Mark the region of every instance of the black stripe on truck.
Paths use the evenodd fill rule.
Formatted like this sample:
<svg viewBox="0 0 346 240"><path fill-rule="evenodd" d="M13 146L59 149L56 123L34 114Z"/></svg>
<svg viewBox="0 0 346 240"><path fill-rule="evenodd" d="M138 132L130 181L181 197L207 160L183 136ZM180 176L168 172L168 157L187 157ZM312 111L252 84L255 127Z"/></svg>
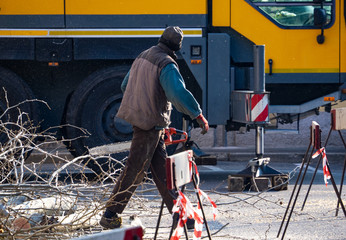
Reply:
<svg viewBox="0 0 346 240"><path fill-rule="evenodd" d="M138 28L138 26L145 28L165 27L171 25L176 25L182 27L205 27L207 24L207 16L203 14L196 14L182 15L177 15L66 15L66 27L65 22L64 15L4 15L0 16L0 28L33 28L31 29L40 28L89 28Z"/></svg>

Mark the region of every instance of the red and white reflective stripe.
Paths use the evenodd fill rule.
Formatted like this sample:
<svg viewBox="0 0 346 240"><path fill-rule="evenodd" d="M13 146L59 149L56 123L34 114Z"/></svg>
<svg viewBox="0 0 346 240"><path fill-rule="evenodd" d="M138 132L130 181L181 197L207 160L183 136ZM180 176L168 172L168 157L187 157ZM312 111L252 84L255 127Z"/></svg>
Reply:
<svg viewBox="0 0 346 240"><path fill-rule="evenodd" d="M256 122L261 122L268 121L269 119L269 106L268 95L266 94L253 94L251 98L251 121Z"/></svg>
<svg viewBox="0 0 346 240"><path fill-rule="evenodd" d="M327 167L328 161L326 156L326 152L324 147L322 148L321 148L314 154L313 154L312 158L316 158L318 156L322 153L323 167L324 180L327 187L328 181L328 179L332 178L331 177L331 175L328 169L328 165Z"/></svg>

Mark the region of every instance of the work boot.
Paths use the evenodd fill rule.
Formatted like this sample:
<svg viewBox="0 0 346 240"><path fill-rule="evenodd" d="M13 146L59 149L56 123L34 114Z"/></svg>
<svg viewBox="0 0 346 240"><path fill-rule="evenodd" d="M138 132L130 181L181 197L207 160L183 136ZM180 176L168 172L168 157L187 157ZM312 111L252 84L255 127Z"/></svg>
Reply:
<svg viewBox="0 0 346 240"><path fill-rule="evenodd" d="M108 218L103 215L100 221L100 225L104 228L107 229L112 229L119 228L122 224L122 218L116 214L113 216L114 217Z"/></svg>
<svg viewBox="0 0 346 240"><path fill-rule="evenodd" d="M188 218L186 222L187 229L194 229L195 220L193 219ZM173 231L176 228L179 220L179 215L178 213L174 213L173 216Z"/></svg>

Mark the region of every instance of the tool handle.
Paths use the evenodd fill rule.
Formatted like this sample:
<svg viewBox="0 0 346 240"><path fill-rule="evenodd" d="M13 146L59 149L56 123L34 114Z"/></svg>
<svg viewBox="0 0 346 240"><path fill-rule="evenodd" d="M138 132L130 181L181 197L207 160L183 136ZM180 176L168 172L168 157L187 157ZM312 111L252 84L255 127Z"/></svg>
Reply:
<svg viewBox="0 0 346 240"><path fill-rule="evenodd" d="M186 142L188 138L188 136L186 132L181 130L177 130L177 129L170 127L172 128L166 128L165 131L165 144L166 146L174 144L177 144L182 142ZM176 136L174 135L183 135L184 137L183 139L173 140L172 136Z"/></svg>

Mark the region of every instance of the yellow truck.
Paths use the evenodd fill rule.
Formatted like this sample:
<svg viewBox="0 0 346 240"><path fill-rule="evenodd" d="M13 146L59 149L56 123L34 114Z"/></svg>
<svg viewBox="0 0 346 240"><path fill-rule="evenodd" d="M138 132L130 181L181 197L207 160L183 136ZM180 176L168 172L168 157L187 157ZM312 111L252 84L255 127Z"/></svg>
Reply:
<svg viewBox="0 0 346 240"><path fill-rule="evenodd" d="M199 101L211 126L224 125L228 131L253 123L247 116L238 118L240 109L234 96L247 97L246 91L253 91L253 79L256 75L254 46L265 46L265 59L259 64L265 75L265 89L261 87L260 92L268 93L269 114L280 123L290 123L305 114L314 113L320 106L328 106L335 101L344 99L346 94L346 11L345 0L180 0L171 1L134 0L0 0L0 80L1 84L0 113L6 109L8 100L11 106L26 99L42 99L50 105L51 111L41 104L27 103L22 106L32 119L42 121L41 126L45 128L62 124L68 124L87 129L91 135L87 138L78 138L68 146L75 156L85 154L86 148L131 139L132 130L131 126L115 116L122 98L120 84L135 57L143 50L155 44L166 26L176 25L181 27L185 36L182 49L178 54L178 62L187 86ZM66 139L75 139L83 133L77 128L65 127L59 134ZM173 118L173 125L181 129L182 118L177 112ZM15 117L15 111L2 119ZM261 122L268 122L267 118Z"/></svg>

